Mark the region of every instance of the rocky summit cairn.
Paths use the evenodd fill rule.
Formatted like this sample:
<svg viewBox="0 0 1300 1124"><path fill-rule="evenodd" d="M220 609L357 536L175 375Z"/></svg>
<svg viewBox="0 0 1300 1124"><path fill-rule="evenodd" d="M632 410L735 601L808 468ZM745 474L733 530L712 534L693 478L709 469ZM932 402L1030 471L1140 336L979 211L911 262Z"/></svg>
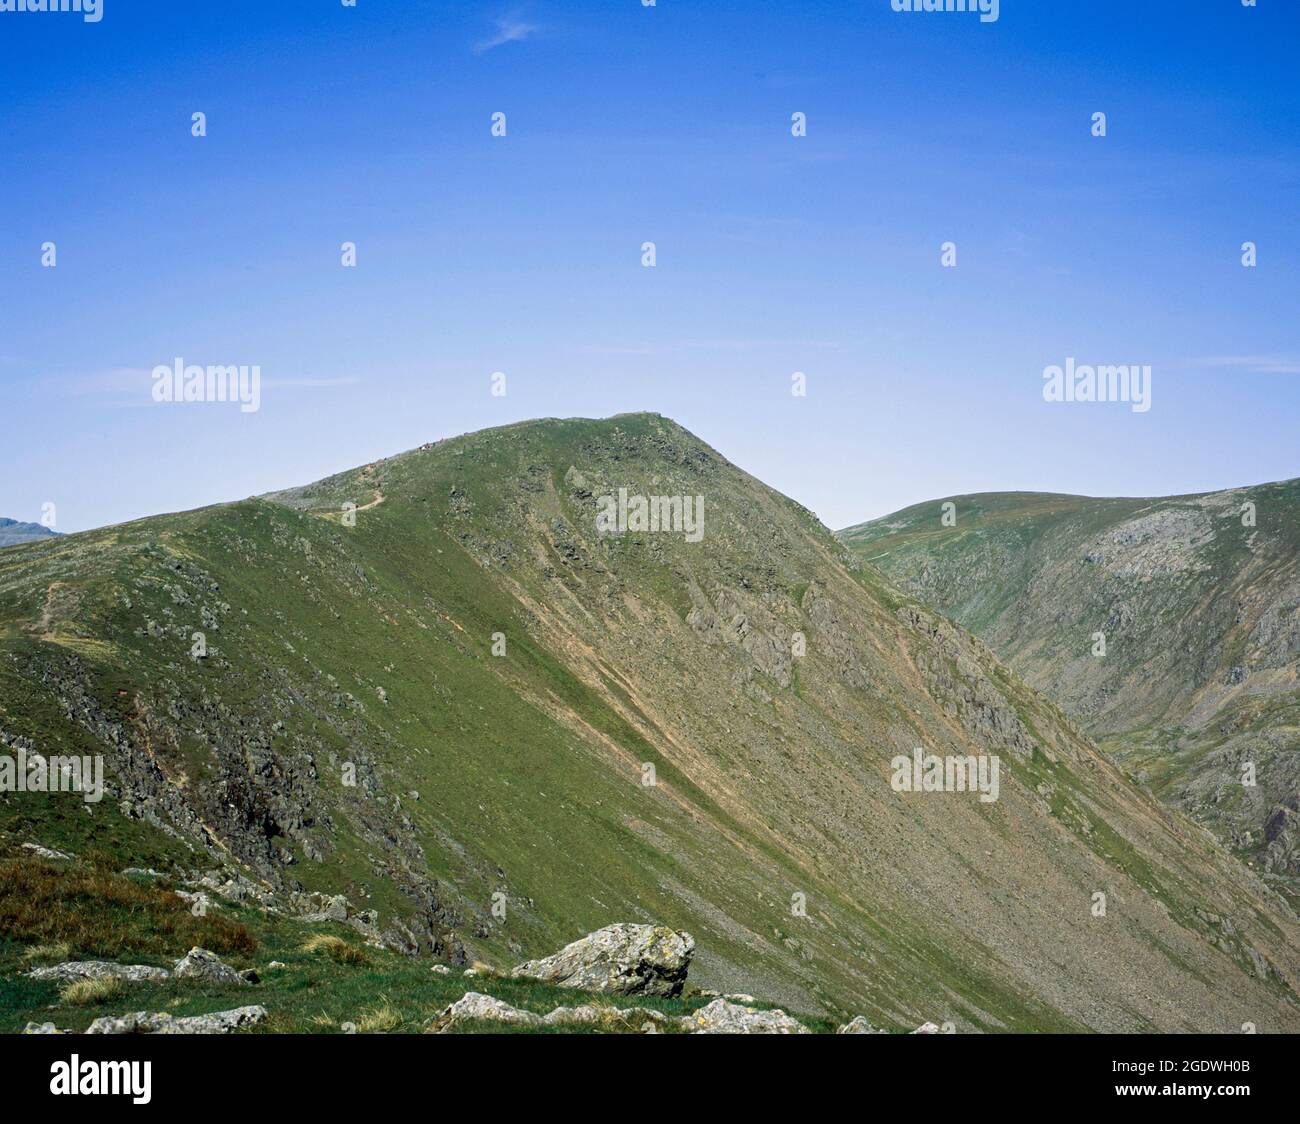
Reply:
<svg viewBox="0 0 1300 1124"><path fill-rule="evenodd" d="M681 993L695 946L693 936L663 926L621 923L608 926L577 940L551 956L519 965L510 973L513 978L530 978L554 985L604 993L674 997Z"/></svg>

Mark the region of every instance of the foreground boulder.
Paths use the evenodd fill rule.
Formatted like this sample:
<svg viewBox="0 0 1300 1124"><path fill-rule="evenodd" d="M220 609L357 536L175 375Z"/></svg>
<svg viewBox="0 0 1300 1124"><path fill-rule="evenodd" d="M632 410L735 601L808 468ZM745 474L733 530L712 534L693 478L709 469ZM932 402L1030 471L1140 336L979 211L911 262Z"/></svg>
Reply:
<svg viewBox="0 0 1300 1124"><path fill-rule="evenodd" d="M41 980L71 981L89 979L114 978L132 982L158 982L167 980L171 974L168 970L145 965L126 965L102 961L74 961L52 966L35 968L28 973L29 978Z"/></svg>
<svg viewBox="0 0 1300 1124"><path fill-rule="evenodd" d="M227 965L213 953L200 947L193 947L186 956L176 962L174 969L174 976L179 979L192 979L219 985L244 985L250 982L237 970Z"/></svg>
<svg viewBox="0 0 1300 1124"><path fill-rule="evenodd" d="M516 978L529 978L554 985L604 993L674 997L681 993L695 946L692 935L662 926L623 923L609 926L587 935L551 956L519 965L510 974Z"/></svg>
<svg viewBox="0 0 1300 1124"><path fill-rule="evenodd" d="M87 1030L87 1034L223 1034L259 1024L267 1018L267 1012L262 1006L246 1006L239 1008L197 1016L177 1017L164 1013L135 1012L118 1017L104 1017L96 1019Z"/></svg>
<svg viewBox="0 0 1300 1124"><path fill-rule="evenodd" d="M719 997L691 1015L683 1017L682 1022L696 1033L707 1034L806 1034L811 1033L806 1027L781 1010L761 1011L733 1003Z"/></svg>

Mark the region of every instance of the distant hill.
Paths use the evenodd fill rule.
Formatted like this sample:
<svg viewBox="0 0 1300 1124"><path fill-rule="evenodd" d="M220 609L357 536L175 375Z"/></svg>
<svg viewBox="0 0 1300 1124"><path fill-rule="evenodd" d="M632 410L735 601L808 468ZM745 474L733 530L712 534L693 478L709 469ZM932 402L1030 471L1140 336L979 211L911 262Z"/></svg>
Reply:
<svg viewBox="0 0 1300 1124"><path fill-rule="evenodd" d="M1104 499L1033 493L995 493L953 497L956 525L944 526L940 498L840 532L840 539L909 593L978 634L1031 685L1046 693L1144 783L1206 824L1245 857L1300 889L1300 479L1204 494L1155 499ZM1104 633L1105 655L1094 655L1095 633ZM1256 786L1243 785L1247 765L1254 765Z"/></svg>
<svg viewBox="0 0 1300 1124"><path fill-rule="evenodd" d="M19 522L9 518L0 518L0 548L28 541L55 536L56 532L40 524Z"/></svg>
<svg viewBox="0 0 1300 1124"><path fill-rule="evenodd" d="M911 1030L927 1019L969 1030L1237 1031L1247 1017L1262 1030L1300 1031L1300 922L1280 898L1205 831L1125 777L1049 700L1029 689L982 643L861 565L807 509L756 480L678 425L655 414L541 421L468 434L270 496L123 524L0 555L0 747L31 743L46 754L104 754L110 792L94 806L29 791L0 800L0 843L106 853L123 867L157 866L183 846L185 867L238 872L281 901L301 891L340 894L377 915L366 928L391 947L453 961L513 965L615 921L656 921L694 934L696 984L759 996L793 1011L865 1016L876 1025ZM1000 793L989 802L970 791L895 791L896 759L918 748L951 760L1000 761ZM597 522L623 489L629 497L703 497L702 535Z"/></svg>

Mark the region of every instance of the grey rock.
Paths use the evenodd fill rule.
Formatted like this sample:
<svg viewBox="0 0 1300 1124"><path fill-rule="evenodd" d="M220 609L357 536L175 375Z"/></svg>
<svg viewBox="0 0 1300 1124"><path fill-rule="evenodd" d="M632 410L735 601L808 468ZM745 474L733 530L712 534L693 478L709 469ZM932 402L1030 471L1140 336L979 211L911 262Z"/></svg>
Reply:
<svg viewBox="0 0 1300 1124"><path fill-rule="evenodd" d="M678 996L684 985L695 944L690 934L660 926L622 923L609 926L587 935L551 956L519 965L510 974L516 978L530 978L558 986L578 988L599 993Z"/></svg>
<svg viewBox="0 0 1300 1124"><path fill-rule="evenodd" d="M239 971L227 965L214 954L200 947L193 947L186 956L176 962L174 969L174 977L180 979L194 979L220 985L243 985L250 982L243 977Z"/></svg>
<svg viewBox="0 0 1300 1124"><path fill-rule="evenodd" d="M126 965L101 961L82 961L35 968L27 974L32 979L67 981L86 979L114 978L132 982L160 982L170 978L171 973L165 969L144 965Z"/></svg>
<svg viewBox="0 0 1300 1124"><path fill-rule="evenodd" d="M467 992L463 997L446 1008L434 1019L431 1029L438 1033L445 1032L461 1022L480 1020L494 1021L514 1025L540 1025L543 1019L535 1013L518 1009L503 1001L478 992Z"/></svg>
<svg viewBox="0 0 1300 1124"><path fill-rule="evenodd" d="M33 843L23 843L22 848L30 851L38 857L49 859L56 859L65 860L73 857L71 855Z"/></svg>
<svg viewBox="0 0 1300 1124"><path fill-rule="evenodd" d="M262 1006L247 1006L198 1016L175 1017L165 1013L134 1012L118 1017L103 1017L95 1020L87 1030L88 1034L223 1034L259 1024L267 1018L267 1012Z"/></svg>
<svg viewBox="0 0 1300 1124"><path fill-rule="evenodd" d="M204 916L210 910L218 908L216 904L209 895L201 891L195 891L175 890L176 895L186 901L191 902L191 911L198 916Z"/></svg>
<svg viewBox="0 0 1300 1124"><path fill-rule="evenodd" d="M22 1032L24 1035L41 1034L61 1034L66 1032L59 1030L52 1021L41 1024L29 1021Z"/></svg>
<svg viewBox="0 0 1300 1124"><path fill-rule="evenodd" d="M443 1033L464 1022L479 1020L515 1025L557 1027L587 1025L601 1025L615 1030L618 1024L629 1030L641 1029L647 1026L666 1025L673 1020L658 1011L639 1008L616 1008L607 1006L587 1005L576 1007L559 1007L544 1016L517 1008L497 998L475 992L468 992L460 999L443 1010L433 1021L431 1028L434 1032Z"/></svg>
<svg viewBox="0 0 1300 1124"><path fill-rule="evenodd" d="M854 1019L838 1028L836 1034L887 1034L885 1030L875 1027L863 1016L856 1016Z"/></svg>
<svg viewBox="0 0 1300 1124"><path fill-rule="evenodd" d="M679 1025L701 1034L806 1034L811 1032L805 1027L782 1010L760 1011L718 998L689 1016L683 1016Z"/></svg>

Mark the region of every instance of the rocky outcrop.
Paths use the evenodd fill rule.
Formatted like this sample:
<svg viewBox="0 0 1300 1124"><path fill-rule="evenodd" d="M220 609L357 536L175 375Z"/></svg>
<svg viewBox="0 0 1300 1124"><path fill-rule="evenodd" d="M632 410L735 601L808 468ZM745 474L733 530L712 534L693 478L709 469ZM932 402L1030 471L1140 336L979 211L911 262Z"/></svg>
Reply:
<svg viewBox="0 0 1300 1124"><path fill-rule="evenodd" d="M47 848L38 844L28 842L21 844L22 848L31 852L38 857L51 860L67 860L74 857L66 853L53 849Z"/></svg>
<svg viewBox="0 0 1300 1124"><path fill-rule="evenodd" d="M732 1003L719 997L691 1015L684 1017L683 1024L690 1026L694 1033L711 1034L806 1034L811 1033L805 1026L781 1010L762 1011Z"/></svg>
<svg viewBox="0 0 1300 1124"><path fill-rule="evenodd" d="M528 978L555 985L609 994L675 996L681 994L696 943L690 934L661 926L638 924L615 924L591 933L549 957L520 964L510 973L513 978Z"/></svg>
<svg viewBox="0 0 1300 1124"><path fill-rule="evenodd" d="M644 1008L619 1008L593 1004L574 1007L559 1007L545 1015L517 1008L497 998L476 992L468 992L460 999L443 1010L430 1024L429 1031L433 1033L446 1033L466 1024L478 1021L510 1025L554 1028L568 1026L595 1025L610 1029L638 1030L674 1024L674 1020L660 1012Z"/></svg>
<svg viewBox="0 0 1300 1124"><path fill-rule="evenodd" d="M886 1030L874 1027L864 1016L857 1016L849 1022L839 1027L835 1033L839 1034L887 1034Z"/></svg>
<svg viewBox="0 0 1300 1124"><path fill-rule="evenodd" d="M429 1028L431 1032L440 1033L446 1032L461 1024L480 1020L515 1025L540 1025L542 1020L536 1013L516 1008L501 1000L478 992L467 992L463 997L447 1007L435 1018Z"/></svg>
<svg viewBox="0 0 1300 1124"><path fill-rule="evenodd" d="M30 978L42 980L71 981L89 979L113 978L131 982L161 982L170 978L171 973L165 969L144 965L126 965L102 961L74 961L52 966L36 968L27 973Z"/></svg>
<svg viewBox="0 0 1300 1124"><path fill-rule="evenodd" d="M249 982L239 971L227 965L214 954L200 947L193 947L186 956L176 962L173 975L178 979L191 979L218 985L244 985Z"/></svg>
<svg viewBox="0 0 1300 1124"><path fill-rule="evenodd" d="M87 1034L224 1034L258 1025L267 1018L265 1007L253 1005L197 1016L175 1017L165 1013L134 1012L118 1017L103 1017L95 1020L87 1030Z"/></svg>

